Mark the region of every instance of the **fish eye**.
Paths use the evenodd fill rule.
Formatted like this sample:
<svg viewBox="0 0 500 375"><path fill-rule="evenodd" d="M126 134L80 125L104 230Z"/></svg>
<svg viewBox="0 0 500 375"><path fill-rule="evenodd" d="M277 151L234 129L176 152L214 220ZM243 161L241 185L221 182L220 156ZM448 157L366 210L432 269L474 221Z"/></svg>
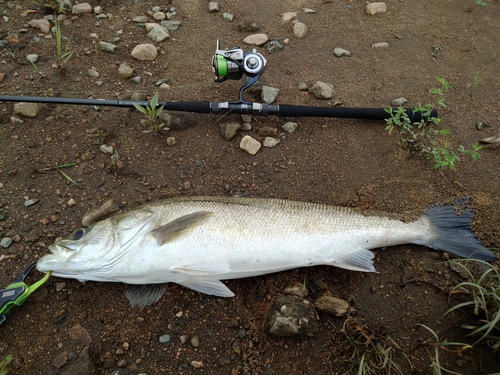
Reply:
<svg viewBox="0 0 500 375"><path fill-rule="evenodd" d="M75 230L71 235L71 239L76 240L78 240L85 236L90 230L92 228L88 227L83 227Z"/></svg>

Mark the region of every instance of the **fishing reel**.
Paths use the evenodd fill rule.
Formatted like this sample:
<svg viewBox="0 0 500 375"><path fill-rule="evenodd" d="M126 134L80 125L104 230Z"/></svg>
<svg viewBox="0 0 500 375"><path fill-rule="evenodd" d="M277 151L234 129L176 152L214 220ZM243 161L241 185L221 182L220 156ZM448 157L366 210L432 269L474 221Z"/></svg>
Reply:
<svg viewBox="0 0 500 375"><path fill-rule="evenodd" d="M244 90L256 83L259 79L266 65L266 59L254 49L250 52L244 53L242 49L238 47L234 47L228 50L224 50L220 49L220 41L218 38L216 45L215 53L212 58L212 68L216 75L215 82L223 82L228 79L235 80L240 80L245 73L248 77L247 81L240 90L239 102L243 103L242 95Z"/></svg>

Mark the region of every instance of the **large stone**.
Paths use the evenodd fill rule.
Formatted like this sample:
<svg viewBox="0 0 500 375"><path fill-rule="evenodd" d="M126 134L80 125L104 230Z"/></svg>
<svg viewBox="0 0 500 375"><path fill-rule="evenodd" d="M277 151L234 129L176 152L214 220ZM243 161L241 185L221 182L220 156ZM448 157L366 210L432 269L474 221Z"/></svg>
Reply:
<svg viewBox="0 0 500 375"><path fill-rule="evenodd" d="M236 136L237 132L241 127L240 123L234 122L230 122L228 123L224 123L220 124L220 132L224 139L228 141L232 139Z"/></svg>
<svg viewBox="0 0 500 375"><path fill-rule="evenodd" d="M294 25L293 30L294 36L301 39L305 37L306 36L308 32L308 28L304 23L300 22L296 22Z"/></svg>
<svg viewBox="0 0 500 375"><path fill-rule="evenodd" d="M287 295L283 295L277 297L268 312L264 327L267 332L274 336L303 337L312 337L319 331L319 316L313 305L309 301L295 296Z"/></svg>
<svg viewBox="0 0 500 375"><path fill-rule="evenodd" d="M298 123L294 122L286 122L283 126L282 124L282 129L288 133L293 133L296 129L298 127Z"/></svg>
<svg viewBox="0 0 500 375"><path fill-rule="evenodd" d="M319 99L331 99L334 95L334 90L333 85L319 81L317 81L311 89L310 91Z"/></svg>
<svg viewBox="0 0 500 375"><path fill-rule="evenodd" d="M125 62L121 64L118 69L118 74L120 77L121 78L126 79L130 78L134 75L135 69L131 67Z"/></svg>
<svg viewBox="0 0 500 375"><path fill-rule="evenodd" d="M77 15L77 14L81 14L92 13L92 8L90 4L88 3L81 3L73 5L72 10L72 14Z"/></svg>
<svg viewBox="0 0 500 375"><path fill-rule="evenodd" d="M339 317L347 314L349 307L349 303L346 301L333 296L328 293L318 298L314 304L317 310L325 313Z"/></svg>
<svg viewBox="0 0 500 375"><path fill-rule="evenodd" d="M261 94L261 98L265 103L270 104L275 101L276 98L279 92L279 89L277 88L267 86L263 86L262 89Z"/></svg>
<svg viewBox="0 0 500 375"><path fill-rule="evenodd" d="M163 21L159 24L170 32L172 31L176 31L181 25L181 21L173 20L169 20L167 21Z"/></svg>
<svg viewBox="0 0 500 375"><path fill-rule="evenodd" d="M208 9L209 13L216 13L220 11L220 6L218 2L210 2L208 6Z"/></svg>
<svg viewBox="0 0 500 375"><path fill-rule="evenodd" d="M50 22L46 19L36 19L28 21L28 23L31 27L40 29L43 33L49 33L50 31Z"/></svg>
<svg viewBox="0 0 500 375"><path fill-rule="evenodd" d="M190 113L178 112L168 112L162 111L159 117L160 121L165 123L165 126L171 130L183 130L189 127L192 127L198 124L196 117Z"/></svg>
<svg viewBox="0 0 500 375"><path fill-rule="evenodd" d="M99 42L103 51L113 53L119 47L111 43L105 42Z"/></svg>
<svg viewBox="0 0 500 375"><path fill-rule="evenodd" d="M41 103L37 103L19 102L21 103L16 103L14 106L14 112L26 117L35 117L39 114L43 107Z"/></svg>
<svg viewBox="0 0 500 375"><path fill-rule="evenodd" d="M254 155L258 152L261 147L261 143L256 140L250 136L246 135L247 136L243 137L240 143L240 148L244 151L252 155Z"/></svg>
<svg viewBox="0 0 500 375"><path fill-rule="evenodd" d="M157 51L155 46L147 43L148 44L140 44L135 47L134 48L131 53L132 57L136 58L137 60L146 61L152 61L156 59L157 55Z"/></svg>
<svg viewBox="0 0 500 375"><path fill-rule="evenodd" d="M244 43L251 45L255 45L259 46L265 44L269 39L267 35L268 34L259 33L261 34L253 34L249 36L248 36L244 39L243 40Z"/></svg>
<svg viewBox="0 0 500 375"><path fill-rule="evenodd" d="M147 35L149 38L158 43L163 41L169 38L169 33L167 29L162 26L158 25L152 29Z"/></svg>
<svg viewBox="0 0 500 375"><path fill-rule="evenodd" d="M366 14L371 15L382 14L387 12L387 8L385 3L383 2L377 2L375 3L368 3L365 8L365 10Z"/></svg>
<svg viewBox="0 0 500 375"><path fill-rule="evenodd" d="M89 349L90 348L86 347L74 362L69 366L58 374L61 375L92 375L97 374L97 370L95 365L91 358L92 358L92 355L89 355Z"/></svg>

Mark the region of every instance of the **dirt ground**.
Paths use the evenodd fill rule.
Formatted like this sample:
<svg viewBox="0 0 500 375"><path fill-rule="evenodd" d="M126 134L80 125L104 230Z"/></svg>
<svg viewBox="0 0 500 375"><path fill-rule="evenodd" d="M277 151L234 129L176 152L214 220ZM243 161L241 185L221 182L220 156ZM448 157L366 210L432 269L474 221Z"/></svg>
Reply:
<svg viewBox="0 0 500 375"><path fill-rule="evenodd" d="M321 106L388 107L395 98L405 97L410 107L437 100L428 91L437 85L435 76L443 76L453 87L444 94L449 108L440 110L441 128L450 130L449 144L469 146L479 139L500 133L499 100L500 2L487 0L484 7L471 0L411 1L388 0L387 13L369 17L364 11L365 1L239 0L221 1L221 13L208 13L208 1L194 0L165 2L90 0L92 7L100 5L112 18L98 20L93 13L71 18L73 24L62 28L64 36L72 33L73 56L63 70L51 69L56 60L54 41L26 24L47 14L42 1L0 1L0 9L10 22L0 21L0 38L12 41L0 53L1 95L27 95L114 99L133 92L156 93L158 80L167 78L171 90L160 90L161 101L234 101L243 80L214 84L210 61L218 38L225 49L239 44L246 52L252 48L241 41L251 32L238 31L237 25L244 17L257 22L270 39L290 40L282 51L270 54L258 46L268 63L260 82L280 89L277 103ZM433 169L433 162L402 149L396 134L388 135L383 121L312 118L297 118L298 129L274 148L263 148L253 157L238 148L244 134L257 138L259 126L279 127L289 119L274 117L253 117L252 130L227 142L220 135L217 115L195 115L199 125L183 131L170 131L157 135L143 132L142 115L133 109L46 104L36 118L22 118L22 123L12 122L14 103L0 103L0 234L15 239L9 248L0 248L0 287L8 286L26 266L47 252L47 245L81 226L81 216L113 197L123 211L144 202L177 196L238 195L285 198L416 216L434 204L450 202L457 197L469 197L476 215L473 230L486 246L500 248L500 148L486 147L476 162L464 156L454 171ZM356 374L359 358L351 361L353 350L342 330L346 318L320 314L320 331L315 337L300 339L270 337L263 329L266 311L289 283L305 280L351 302L352 317L372 340L393 340L394 360L406 375L432 373L431 362L435 360L431 334L420 325L431 327L442 340L475 343L460 326L478 319L467 309L443 316L457 299L448 299L450 289L464 278L437 252L413 244L376 251L375 265L379 274L366 274L327 267L316 267L226 282L236 296L226 300L203 295L172 284L159 302L146 309L132 309L124 295L127 285L53 278L20 308L14 308L0 331L0 359L9 353L15 357L8 374L59 374L70 366L91 337L90 351L100 374L206 373L210 374ZM129 55L134 45L151 42L143 28L130 20L156 6L175 7L182 26L163 42L156 44L159 54L154 62L137 61ZM440 365L461 374L491 374L500 370L500 357L483 344L468 350L440 350ZM317 80L331 83L337 92L333 100L319 100L297 88L301 82L311 87ZM283 12L297 12L297 18L310 28L305 39L294 38L292 22L282 23ZM118 78L117 67L125 61L135 69L141 84ZM100 143L113 144L121 159L120 167L110 165L109 157L99 150ZM62 163L77 163L63 171L82 185L77 188L54 168ZM119 48L112 54L102 51L97 41L114 42ZM352 56L334 57L333 47L347 48ZM32 53L38 54L37 71L25 58ZM65 351L68 363L59 369L53 366ZM233 23L223 19L222 12L233 13ZM371 48L377 42L388 42L388 48ZM170 334L169 343L159 343L159 336ZM166 146L169 135L177 139L175 146ZM87 75L89 68L100 73L97 79ZM39 199L33 206L24 206L26 199ZM236 114L220 120L242 121ZM193 361L203 362L203 368L193 368ZM42 276L35 270L30 283ZM306 14L301 8L312 8L316 13ZM76 339L70 333L76 330L83 336ZM250 94L248 100L260 101L260 97ZM478 131L476 123L489 124ZM191 345L195 336L200 345Z"/></svg>

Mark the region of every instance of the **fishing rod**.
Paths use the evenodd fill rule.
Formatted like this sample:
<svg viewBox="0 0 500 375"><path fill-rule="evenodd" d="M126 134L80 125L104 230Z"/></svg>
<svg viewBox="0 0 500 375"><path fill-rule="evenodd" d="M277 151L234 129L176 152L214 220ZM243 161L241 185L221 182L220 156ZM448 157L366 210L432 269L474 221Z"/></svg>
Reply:
<svg viewBox="0 0 500 375"><path fill-rule="evenodd" d="M163 106L164 110L185 112L221 114L229 113L236 114L248 114L265 116L270 115L276 115L282 117L317 117L385 120L391 118L391 113L382 108L360 108L301 106L281 104L273 105L263 103L247 102L243 100L243 92L248 88L257 83L263 72L267 62L263 55L254 50L245 53L240 47L234 47L228 50L220 50L220 41L217 40L215 53L212 58L212 68L216 75L215 82L223 82L228 79L239 80L246 74L248 81L239 89L239 99L234 102L197 102L193 101L179 102L157 102L157 108ZM136 105L144 107L151 105L150 101L116 100L26 96L0 96L0 102L33 102L37 103L97 106L132 107ZM432 109L428 115L407 107L406 113L412 122L417 122L438 116L437 109ZM393 114L397 113L398 109L393 109Z"/></svg>

